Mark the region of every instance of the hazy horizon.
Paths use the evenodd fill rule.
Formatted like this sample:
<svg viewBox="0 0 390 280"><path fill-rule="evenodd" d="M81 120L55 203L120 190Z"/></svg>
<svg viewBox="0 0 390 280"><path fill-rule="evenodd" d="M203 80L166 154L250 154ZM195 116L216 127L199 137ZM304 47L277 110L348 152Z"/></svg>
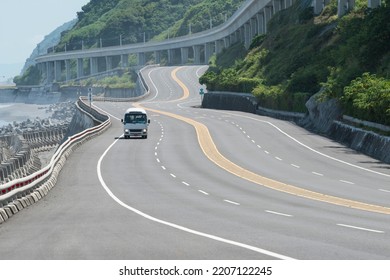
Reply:
<svg viewBox="0 0 390 280"><path fill-rule="evenodd" d="M65 1L59 0L38 0L34 1L26 0L20 0L18 1L1 1L0 8L3 12L0 18L0 37L2 42L0 45L0 83L13 78L14 76L19 75L25 63L35 48L44 38L47 35L63 24L77 18L77 12L82 10L81 8L89 2L89 0L69 0Z"/></svg>

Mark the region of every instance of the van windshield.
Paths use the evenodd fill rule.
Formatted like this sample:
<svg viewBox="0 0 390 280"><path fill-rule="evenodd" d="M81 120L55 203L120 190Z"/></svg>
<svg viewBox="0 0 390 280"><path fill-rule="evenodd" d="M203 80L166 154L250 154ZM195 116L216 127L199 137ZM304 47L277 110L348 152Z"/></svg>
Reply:
<svg viewBox="0 0 390 280"><path fill-rule="evenodd" d="M135 113L137 114L127 114L126 113L124 122L126 123L130 123L137 124L135 123L142 124L146 124L147 118L145 114L139 114Z"/></svg>

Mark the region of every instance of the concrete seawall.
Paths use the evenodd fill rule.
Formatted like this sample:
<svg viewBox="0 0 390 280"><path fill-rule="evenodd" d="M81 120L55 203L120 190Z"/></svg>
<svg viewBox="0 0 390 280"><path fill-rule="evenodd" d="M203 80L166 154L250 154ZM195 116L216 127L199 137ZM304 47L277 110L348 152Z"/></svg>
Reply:
<svg viewBox="0 0 390 280"><path fill-rule="evenodd" d="M308 109L308 114L271 110L260 107L252 94L239 94L223 92L211 92L204 95L202 103L202 107L216 109L233 110L249 112L285 120L290 120L307 129L326 136L349 147L386 163L390 163L390 137L384 136L373 132L360 129L337 120L342 118L342 111L335 100L331 100L321 103L316 102L315 96L311 98L306 105Z"/></svg>

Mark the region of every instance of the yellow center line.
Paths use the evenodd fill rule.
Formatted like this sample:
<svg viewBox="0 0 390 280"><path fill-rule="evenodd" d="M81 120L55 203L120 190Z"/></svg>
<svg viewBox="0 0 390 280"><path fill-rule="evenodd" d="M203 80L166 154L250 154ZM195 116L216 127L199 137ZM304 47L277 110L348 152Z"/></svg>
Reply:
<svg viewBox="0 0 390 280"><path fill-rule="evenodd" d="M172 102L181 101L186 99L189 98L190 92L189 94L189 90L182 81L177 78L176 74L179 70L183 68L184 67L177 67L179 68L175 68L175 69L171 74L172 79L176 81L183 90L183 95L180 99L169 101Z"/></svg>
<svg viewBox="0 0 390 280"><path fill-rule="evenodd" d="M237 165L226 158L219 152L211 136L207 127L203 124L188 118L172 113L144 107L147 110L174 118L185 122L191 125L195 128L199 144L203 152L209 160L213 162L218 166L234 175L258 185L263 186L278 191L305 198L335 205L383 214L390 214L390 208L382 206L346 199L321 193L312 191L277 181L260 175L243 168ZM177 78L176 73L181 68L177 68L172 73L172 77L180 86L184 90L184 95L176 101L188 98L189 94L188 88Z"/></svg>

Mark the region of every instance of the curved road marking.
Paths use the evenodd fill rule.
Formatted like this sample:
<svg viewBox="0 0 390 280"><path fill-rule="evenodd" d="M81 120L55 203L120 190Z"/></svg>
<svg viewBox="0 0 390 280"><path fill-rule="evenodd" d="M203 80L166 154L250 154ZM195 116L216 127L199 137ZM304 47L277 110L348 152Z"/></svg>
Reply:
<svg viewBox="0 0 390 280"><path fill-rule="evenodd" d="M261 120L251 117L243 115L241 115L233 113L226 112L227 115L236 116L240 117L241 118L245 118L253 120L259 122L265 123L273 127L277 130L282 134L289 138L298 144L313 152L318 154L329 159L349 166L355 168L386 177L390 177L390 174L387 174L366 168L350 163L344 161L333 157L316 150L301 142L278 127L269 121Z"/></svg>
<svg viewBox="0 0 390 280"><path fill-rule="evenodd" d="M100 158L97 165L97 170L98 178L102 186L108 194L116 203L130 211L151 221L161 224L189 233L199 236L231 245L256 252L265 255L279 259L289 260L293 260L293 258L253 246L223 238L213 235L201 232L182 226L169 222L156 218L147 214L128 205L122 201L116 196L114 194L106 184L103 178L101 171L101 165L104 158L111 148L117 143L119 139L116 139L105 151Z"/></svg>
<svg viewBox="0 0 390 280"><path fill-rule="evenodd" d="M388 207L376 205L338 197L312 191L284 183L265 177L245 169L237 165L226 158L219 152L211 136L207 127L203 124L195 121L195 120L168 112L158 110L144 107L139 104L136 104L139 106L150 111L171 117L180 120L189 124L195 128L200 146L204 154L213 162L218 166L236 176L259 185L278 191L313 200L350 208L389 215L390 213L390 208ZM172 78L183 88L183 96L179 99L174 101L182 100L188 97L189 89L177 78L176 73L183 67L178 67L172 73ZM273 126L284 134L296 141L297 140L288 135L272 124L271 125ZM309 149L314 150L309 147Z"/></svg>
<svg viewBox="0 0 390 280"><path fill-rule="evenodd" d="M183 68L184 67L177 67L179 68L175 68L171 73L171 75L172 79L176 81L183 90L183 96L181 98L174 100L168 101L171 102L175 102L187 99L190 95L189 90L182 81L177 78L176 74L179 70Z"/></svg>
<svg viewBox="0 0 390 280"><path fill-rule="evenodd" d="M110 150L118 141L122 137L118 137L105 151L99 159L97 166L97 172L98 178L101 184L104 189L113 200L121 206L134 213L154 222L162 224L182 231L213 240L231 245L252 251L265 255L278 259L289 260L295 260L293 258L257 247L234 241L223 238L213 235L197 231L169 222L156 218L145 213L128 205L115 196L105 182L102 175L101 170L102 161L106 155ZM153 82L153 86L156 88L157 92L156 96L151 99L154 99L158 94L158 90ZM203 191L199 190L201 192L206 195L210 195ZM162 170L166 170L165 166L161 166ZM112 115L105 111L108 115ZM115 119L119 119L113 116ZM153 70L149 74L150 79L150 74ZM157 150L157 147L154 148ZM184 98L182 97L180 100Z"/></svg>

